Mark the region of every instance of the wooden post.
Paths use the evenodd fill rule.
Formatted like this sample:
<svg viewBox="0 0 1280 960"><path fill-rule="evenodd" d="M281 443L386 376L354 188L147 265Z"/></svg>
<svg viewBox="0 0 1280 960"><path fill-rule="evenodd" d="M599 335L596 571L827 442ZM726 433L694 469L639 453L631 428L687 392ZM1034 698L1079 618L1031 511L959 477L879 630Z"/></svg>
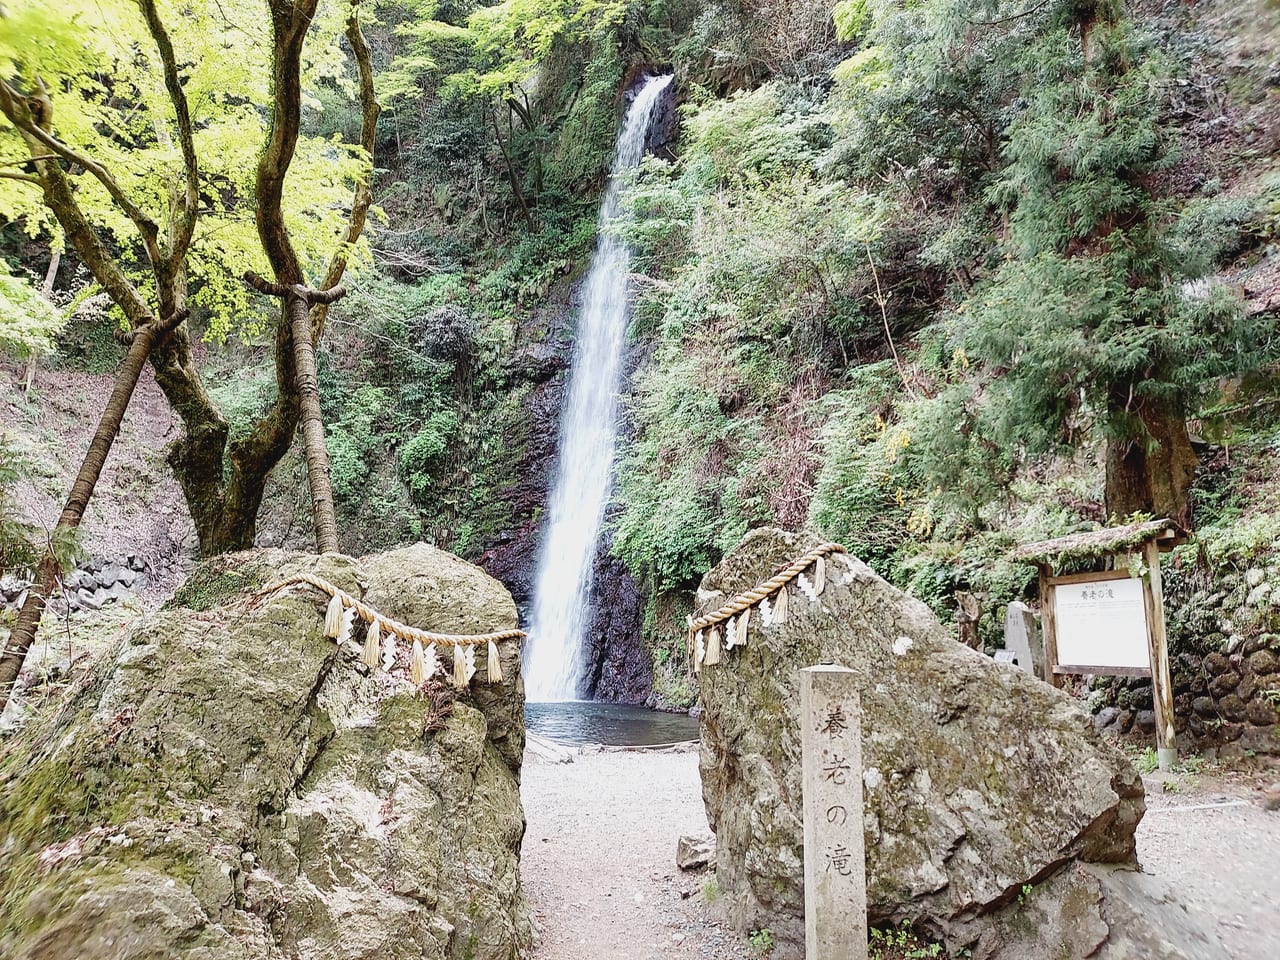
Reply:
<svg viewBox="0 0 1280 960"><path fill-rule="evenodd" d="M1041 609L1042 632L1045 657L1045 681L1060 689L1063 684L1063 677L1055 671L1059 663L1058 654L1055 606L1056 598L1056 589L1050 582L1052 571L1048 564L1039 564L1039 596Z"/></svg>
<svg viewBox="0 0 1280 960"><path fill-rule="evenodd" d="M1156 727L1157 755L1160 769L1168 771L1177 760L1177 752L1171 679L1163 605L1163 597L1159 547L1157 541L1149 540L1143 546L1142 555L1147 572L1143 579L1143 591L1147 617L1147 629L1150 657L1153 703Z"/></svg>
<svg viewBox="0 0 1280 960"><path fill-rule="evenodd" d="M802 770L804 821L804 851L806 960L867 960L866 881L863 818L861 742L861 708L853 670L825 664L800 670Z"/></svg>

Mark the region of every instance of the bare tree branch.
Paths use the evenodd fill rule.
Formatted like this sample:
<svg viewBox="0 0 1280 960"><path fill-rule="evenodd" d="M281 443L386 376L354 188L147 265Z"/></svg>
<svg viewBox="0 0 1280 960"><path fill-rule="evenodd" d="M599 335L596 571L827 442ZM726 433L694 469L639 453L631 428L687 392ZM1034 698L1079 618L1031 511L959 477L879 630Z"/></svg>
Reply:
<svg viewBox="0 0 1280 960"><path fill-rule="evenodd" d="M185 174L186 196L179 215L175 212L175 222L171 225L168 258L171 269L176 267L185 256L193 235L198 214L198 169L191 118L187 101L178 73L173 45L156 9L155 0L138 0L161 59L166 89L175 112Z"/></svg>

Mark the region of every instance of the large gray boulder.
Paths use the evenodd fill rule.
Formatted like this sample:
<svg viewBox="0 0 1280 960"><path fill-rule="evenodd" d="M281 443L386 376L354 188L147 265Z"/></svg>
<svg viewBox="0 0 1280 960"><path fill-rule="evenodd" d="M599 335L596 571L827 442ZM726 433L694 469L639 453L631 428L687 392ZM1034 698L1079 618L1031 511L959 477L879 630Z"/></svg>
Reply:
<svg viewBox="0 0 1280 960"><path fill-rule="evenodd" d="M388 616L441 632L485 632L515 626L516 609L502 585L455 557L421 544L357 562L337 555L315 558L270 551L236 556L199 568L168 608L145 619L49 722L31 727L0 756L0 955L10 960L136 960L177 957L199 960L510 959L530 944L530 926L517 866L524 825L517 778L523 743L523 691L516 644L503 644L504 685L485 685L485 655L469 692L416 696L407 680L362 669L355 656L322 636L324 597L302 588L253 603L241 592L295 572L311 571L364 598Z"/></svg>
<svg viewBox="0 0 1280 960"><path fill-rule="evenodd" d="M895 589L854 558L832 557L824 593L814 603L792 585L786 623L764 627L755 615L748 643L702 671L701 770L705 807L716 838L716 875L731 920L742 930L771 928L785 955L803 943L803 834L798 710L798 669L827 660L855 670L863 707L863 772L869 920L874 924L912 923L918 931L973 950L976 958L1071 960L1075 958L1213 958L1221 955L1210 941L1191 953L1130 950L1114 919L1124 915L1117 889L1147 902L1147 888L1114 872L1136 870L1134 830L1146 807L1140 778L1123 756L1096 733L1087 715L1067 696L1016 668L1000 665L955 641L924 605ZM821 543L811 535L764 529L753 531L700 585L697 614L706 614ZM1072 921L1087 928L1073 940L1019 934L1033 902L1035 909L1060 918L1070 904ZM1185 911L1165 903L1172 927L1186 919ZM1071 873L1081 863L1094 872Z"/></svg>

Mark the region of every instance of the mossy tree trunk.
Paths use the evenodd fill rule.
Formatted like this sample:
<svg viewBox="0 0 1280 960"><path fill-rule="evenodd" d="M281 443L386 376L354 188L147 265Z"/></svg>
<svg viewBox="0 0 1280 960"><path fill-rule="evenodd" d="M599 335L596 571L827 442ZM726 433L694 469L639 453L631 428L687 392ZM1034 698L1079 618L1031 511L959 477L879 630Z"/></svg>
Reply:
<svg viewBox="0 0 1280 960"><path fill-rule="evenodd" d="M1109 439L1106 448L1105 504L1108 515L1121 518L1139 512L1173 520L1185 529L1190 529L1193 520L1191 492L1199 459L1191 444L1185 419L1178 413L1147 403L1141 405L1133 419L1136 436Z"/></svg>

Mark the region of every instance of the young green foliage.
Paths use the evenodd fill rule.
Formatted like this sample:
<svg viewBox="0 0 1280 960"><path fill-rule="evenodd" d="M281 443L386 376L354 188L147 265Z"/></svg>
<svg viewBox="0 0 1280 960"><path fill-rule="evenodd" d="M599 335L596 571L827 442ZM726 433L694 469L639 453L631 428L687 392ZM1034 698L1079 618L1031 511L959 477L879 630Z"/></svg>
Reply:
<svg viewBox="0 0 1280 960"><path fill-rule="evenodd" d="M166 231L177 215L174 199L184 180L180 133L164 81L163 65L137 3L127 0L71 0L55 4L24 2L0 15L0 75L36 90L41 80L48 85L53 131L65 145L99 163L141 213ZM200 215L186 260L191 306L207 315L209 337L220 339L232 333L255 334L262 322L240 277L246 269L266 273L267 265L254 225L254 175L270 119L259 106L268 100L271 50L269 22L261 0L227 0L221 3L158 7L170 30L190 113L199 172ZM302 136L291 166L286 213L293 241L304 263L322 269L343 231L354 183L362 176L368 160L356 144ZM81 167L70 166L65 174L86 217L112 247L136 283L145 288L150 267L134 226L97 176ZM310 109L320 106L314 92L321 83L337 84L352 94L346 56L339 41L348 6L334 2L321 6L302 81ZM54 223L37 184L0 178L0 218L20 222L33 238L50 235ZM29 158L29 149L13 126L0 122L0 164L11 170ZM366 255L367 246L357 244L357 260Z"/></svg>

